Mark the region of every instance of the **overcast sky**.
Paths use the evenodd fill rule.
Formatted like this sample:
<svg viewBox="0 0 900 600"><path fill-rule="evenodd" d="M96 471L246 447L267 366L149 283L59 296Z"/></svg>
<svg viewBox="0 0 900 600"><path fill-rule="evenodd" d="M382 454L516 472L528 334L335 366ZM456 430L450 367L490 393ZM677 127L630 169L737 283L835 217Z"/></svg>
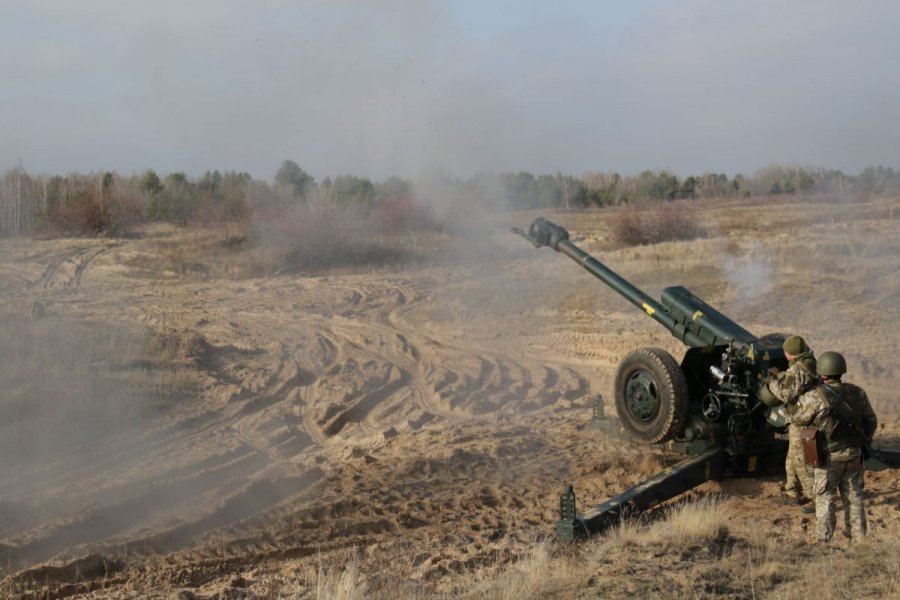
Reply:
<svg viewBox="0 0 900 600"><path fill-rule="evenodd" d="M705 0L570 1L478 0L292 0L0 0L0 170L20 165L38 174L107 169L126 174L149 168L199 175L208 169L239 170L270 180L283 159L292 159L318 178L350 173L374 178L525 170L540 173L669 169L683 175L708 171L748 174L769 164L796 164L856 171L868 165L900 166L900 3L887 1L775 0L732 2Z"/></svg>

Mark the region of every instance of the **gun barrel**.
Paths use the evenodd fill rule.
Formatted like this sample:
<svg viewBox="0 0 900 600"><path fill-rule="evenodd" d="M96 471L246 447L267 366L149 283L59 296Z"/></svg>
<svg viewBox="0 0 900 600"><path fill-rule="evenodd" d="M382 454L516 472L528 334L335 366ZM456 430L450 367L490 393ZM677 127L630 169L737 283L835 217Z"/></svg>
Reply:
<svg viewBox="0 0 900 600"><path fill-rule="evenodd" d="M590 273L602 281L667 329L689 346L705 346L709 343L689 330L685 330L682 335L677 335L679 321L670 315L667 309L654 299L590 255L573 244L567 238L559 242L556 249L579 264Z"/></svg>
<svg viewBox="0 0 900 600"><path fill-rule="evenodd" d="M662 303L657 301L619 275L611 269L571 242L567 230L543 218L538 218L531 225L528 232L517 229L512 230L528 240L536 247L549 247L569 257L664 327L674 336L690 347L703 347L720 345L732 342L747 343L757 341L756 337L680 286L669 287L663 290Z"/></svg>

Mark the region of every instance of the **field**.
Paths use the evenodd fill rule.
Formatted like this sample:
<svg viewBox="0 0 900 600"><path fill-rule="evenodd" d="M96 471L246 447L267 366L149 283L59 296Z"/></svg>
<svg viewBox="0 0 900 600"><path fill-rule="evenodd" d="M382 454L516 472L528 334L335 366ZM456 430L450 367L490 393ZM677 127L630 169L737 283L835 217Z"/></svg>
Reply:
<svg viewBox="0 0 900 600"><path fill-rule="evenodd" d="M779 493L779 477L706 483L683 499L578 547L559 546L552 537L560 491L572 482L582 505L600 502L678 459L660 451L625 443L586 429L596 395L609 398L617 362L632 348L657 345L681 358L680 342L561 254L534 249L508 230L544 215L570 229L576 242L654 297L668 285L683 285L751 331L802 333L818 353L836 349L848 356L849 380L866 388L879 418L878 445L900 448L900 274L900 199L748 201L699 204L696 213L706 237L629 248L613 243L609 229L613 211L486 215L477 225L415 238L416 261L307 274L259 273L231 232L155 226L123 239L0 240L0 382L0 596L27 598L316 598L739 597L803 598L900 597L900 472L880 471L865 476L871 540L852 547L839 535L830 548L813 544L814 516L772 502Z"/></svg>

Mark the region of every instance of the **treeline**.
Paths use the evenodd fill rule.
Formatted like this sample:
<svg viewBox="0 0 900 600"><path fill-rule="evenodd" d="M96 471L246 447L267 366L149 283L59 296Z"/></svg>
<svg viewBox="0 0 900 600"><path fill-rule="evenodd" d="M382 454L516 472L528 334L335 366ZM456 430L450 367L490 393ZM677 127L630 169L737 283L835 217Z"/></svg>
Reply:
<svg viewBox="0 0 900 600"><path fill-rule="evenodd" d="M493 209L572 209L629 204L651 201L716 197L762 196L825 193L900 194L900 173L888 167L867 168L855 176L836 170L795 168L772 166L749 176L708 173L682 178L665 171L645 171L635 175L589 172L580 177L565 175L536 175L529 173L481 174L468 178L445 178L414 187L411 181L393 177L380 182L357 176L339 176L318 181L291 160L280 165L271 182L259 180L241 171L212 171L194 179L179 171L162 176L153 171L125 176L110 172L59 176L31 175L22 168L9 169L0 179L0 235L44 232L71 235L121 234L136 224L152 221L167 221L185 225L237 221L261 212L271 214L281 207L304 205L351 207L364 211L381 211L399 222L421 216L437 203L450 208L474 203Z"/></svg>

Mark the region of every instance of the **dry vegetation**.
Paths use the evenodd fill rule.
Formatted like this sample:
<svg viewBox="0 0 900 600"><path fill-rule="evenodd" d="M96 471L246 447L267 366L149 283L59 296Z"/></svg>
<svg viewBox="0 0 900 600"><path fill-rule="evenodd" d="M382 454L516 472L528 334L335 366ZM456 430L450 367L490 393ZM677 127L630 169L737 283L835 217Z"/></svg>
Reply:
<svg viewBox="0 0 900 600"><path fill-rule="evenodd" d="M289 218L283 212L248 229L239 224L188 230L158 223L127 239L0 241L1 397L0 407L0 596L28 598L589 598L602 597L755 598L900 598L900 480L893 470L867 474L871 536L864 545L813 546L811 515L770 502L779 492L779 477L705 484L685 498L626 522L605 535L570 548L550 539L558 494L565 483L574 482L582 507L623 490L678 459L657 450L633 446L585 430L593 396L607 393L617 361L634 346L659 345L679 356L679 343L557 254L533 250L507 232L540 214L513 214L468 230L439 229L426 222L397 228L397 220L307 207ZM575 241L652 295L667 285L683 284L754 332L802 331L818 351L841 349L851 360L851 380L866 387L882 423L878 443L900 447L898 338L884 323L900 319L900 203L895 199L847 202L774 198L545 215L569 228Z"/></svg>
<svg viewBox="0 0 900 600"><path fill-rule="evenodd" d="M682 240L691 240L707 236L707 232L702 225L701 211L692 203L684 201L650 204L639 207L632 207L620 209L609 215L610 235L613 242L620 246L635 246Z"/></svg>
<svg viewBox="0 0 900 600"><path fill-rule="evenodd" d="M546 539L532 543L518 560L486 563L473 572L469 581L435 595L407 580L366 572L355 549L344 561L324 565L322 556L304 586L299 578L283 581L250 598L291 597L330 600L361 600L372 597L411 600L429 597L453 599L520 600L551 598L665 597L670 598L778 598L788 600L809 598L811 589L822 600L846 598L888 598L900 595L900 560L890 554L896 549L896 541L873 540L863 545L844 548L811 547L794 542L785 545L782 537L756 522L740 519L727 499L719 495L697 495L669 507L649 518L628 520L599 537L572 548ZM394 569L387 563L377 569L389 574Z"/></svg>

